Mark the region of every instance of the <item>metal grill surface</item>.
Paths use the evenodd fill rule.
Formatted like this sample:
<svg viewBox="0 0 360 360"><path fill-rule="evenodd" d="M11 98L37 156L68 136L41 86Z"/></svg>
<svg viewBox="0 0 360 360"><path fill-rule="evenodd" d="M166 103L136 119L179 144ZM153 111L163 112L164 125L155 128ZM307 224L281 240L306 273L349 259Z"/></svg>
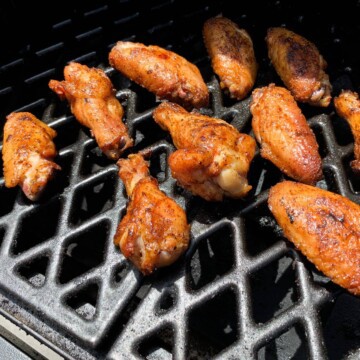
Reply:
<svg viewBox="0 0 360 360"><path fill-rule="evenodd" d="M167 157L174 148L170 136L159 128L152 118L152 112L158 102L154 96L120 75L108 65L107 54L116 41L126 39L165 47L181 54L199 67L211 93L211 105L200 112L228 121L241 131L251 135L250 98L240 102L232 101L222 92L212 70L201 38L201 26L206 19L221 13L248 30L252 37L260 68L256 87L272 82L282 84L267 59L264 38L267 27L284 25L313 40L329 64L329 74L336 94L344 87L359 91L359 58L353 47L360 32L359 26L345 9L329 9L329 18L324 18L321 2L310 9L280 1L259 3L259 7L247 5L238 13L230 2L200 1L188 6L176 0L144 2L136 1L99 2L70 8L51 5L41 30L30 29L17 44L3 40L8 49L0 63L1 86L0 91L2 122L10 111L30 111L57 131L55 141L59 154L56 160L63 169L49 185L40 201L31 204L18 189L7 189L0 178L0 262L0 303L1 313L68 359L334 359L355 358L360 355L359 321L359 300L331 282L314 268L283 236L267 207L268 189L284 178L281 172L257 153L251 165L248 182L254 187L246 199L209 203L190 194L178 187L167 166ZM112 241L118 222L125 212L127 199L116 165L102 155L89 131L77 123L66 104L59 101L47 87L49 79L63 79L63 68L70 59L104 69L111 79L125 110L125 120L136 143L126 154L147 149L151 150L150 173L159 180L160 187L186 210L191 226L191 245L186 255L175 264L148 277L142 277L121 254ZM348 125L335 115L333 107L318 109L300 105L316 135L320 147L325 177L317 186L343 195L360 204L359 181L352 173L349 164L353 157L353 139ZM5 26L17 14L32 10L14 1L6 10ZM348 11L358 14L358 4L352 1ZM29 20L23 15L24 32Z"/></svg>

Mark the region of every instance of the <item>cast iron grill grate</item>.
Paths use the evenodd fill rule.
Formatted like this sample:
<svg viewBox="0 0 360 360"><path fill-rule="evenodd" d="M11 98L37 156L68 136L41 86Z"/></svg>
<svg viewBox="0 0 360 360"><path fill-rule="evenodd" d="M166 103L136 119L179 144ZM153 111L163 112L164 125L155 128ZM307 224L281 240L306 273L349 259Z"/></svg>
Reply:
<svg viewBox="0 0 360 360"><path fill-rule="evenodd" d="M314 40L329 63L329 73L336 93L343 87L356 89L359 83L358 56L352 54L350 33L360 35L359 24L350 21L342 12L331 12L313 34L313 25L318 23L321 6L307 10L281 2L265 2L261 14L248 5L236 16L232 5L215 1L200 1L187 8L179 1L158 0L145 4L138 1L118 1L51 10L43 28L49 30L48 36L40 36L36 29L29 33L29 43L10 51L0 64L2 119L11 111L30 111L57 130L58 162L63 169L49 186L40 202L30 203L18 189L6 189L2 177L0 181L0 255L2 266L0 274L1 312L68 359L210 359L346 359L360 354L358 299L333 284L300 255L283 237L267 207L267 195L270 187L284 178L277 168L256 154L248 178L254 189L245 200L211 204L190 195L177 186L166 164L169 153L174 150L170 137L155 124L151 114L157 102L154 96L121 76L107 65L108 51L117 40L126 39L163 46L178 52L199 66L211 92L211 105L201 112L224 119L242 131L251 134L250 98L236 103L221 92L202 43L201 26L206 19L221 12L249 31L253 39L260 67L257 86L279 81L267 59L264 38L267 27L283 24ZM115 165L101 154L89 132L75 121L66 104L57 100L46 86L50 78L62 79L63 67L69 59L104 69L111 78L126 112L125 119L137 143L129 152L151 149L151 172L159 181L161 188L185 208L192 225L192 242L189 251L181 261L144 279L123 257L111 241L116 227L126 208L127 199ZM316 185L341 194L360 204L359 181L352 173L349 164L353 156L353 141L349 127L335 115L331 106L325 110L301 106L320 144L325 179ZM8 9L10 15L21 6L15 2L13 9ZM352 5L354 12L359 9L355 1Z"/></svg>

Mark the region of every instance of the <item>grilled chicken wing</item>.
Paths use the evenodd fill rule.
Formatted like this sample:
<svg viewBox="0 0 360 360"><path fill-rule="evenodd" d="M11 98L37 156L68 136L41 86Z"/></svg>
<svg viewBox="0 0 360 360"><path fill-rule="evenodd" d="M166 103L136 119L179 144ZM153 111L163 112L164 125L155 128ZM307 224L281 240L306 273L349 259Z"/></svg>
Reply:
<svg viewBox="0 0 360 360"><path fill-rule="evenodd" d="M209 201L220 201L225 196L236 198L242 198L252 189L247 180L247 174L256 149L256 142L251 136L239 133L237 129L225 121L196 113L189 113L179 105L163 101L153 112L154 119L162 128L170 132L177 150L169 156L169 165L173 176L182 186L196 195L200 196Z"/></svg>
<svg viewBox="0 0 360 360"><path fill-rule="evenodd" d="M360 295L360 206L340 195L312 186L288 181L277 184L270 189L268 203L270 209L278 223L283 230L285 237L290 241L321 271L335 283L343 287L353 294Z"/></svg>
<svg viewBox="0 0 360 360"><path fill-rule="evenodd" d="M232 98L240 100L246 97L254 86L257 74L258 65L256 60L252 41L246 30L240 28L233 22L227 18L221 16L208 19L204 24L203 31L204 42L210 58L214 72L219 76L220 82L220 87L227 90Z"/></svg>
<svg viewBox="0 0 360 360"><path fill-rule="evenodd" d="M331 95L332 87L329 80L329 76L325 72L327 66L326 62L313 43L301 36L287 29L279 27L268 28L266 39L268 50L268 55L275 69L287 88L289 89L296 100L302 102L321 107L327 107L331 100Z"/></svg>
<svg viewBox="0 0 360 360"><path fill-rule="evenodd" d="M156 95L160 99L166 99L178 103L187 108L198 108L208 106L209 100L209 92L207 87L198 68L180 55L168 50L154 45L146 46L140 43L118 41L109 54L109 61L112 66L125 76Z"/></svg>
<svg viewBox="0 0 360 360"><path fill-rule="evenodd" d="M354 150L355 160L351 162L351 166L354 172L360 173L360 104L359 95L355 92L348 90L343 90L338 97L334 97L334 103L336 111L340 117L344 118L349 124L355 141Z"/></svg>
<svg viewBox="0 0 360 360"><path fill-rule="evenodd" d="M130 200L126 214L119 224L114 239L114 243L119 246L123 254L127 258L145 275L151 274L155 269L169 265L176 261L179 257L188 247L190 236L190 227L187 222L185 211L173 200L160 190L156 179L149 175L148 164L140 154L132 154L126 159L120 159L117 163L120 169L119 176L123 181Z"/></svg>
<svg viewBox="0 0 360 360"><path fill-rule="evenodd" d="M298 181L313 185L322 178L322 161L318 151L318 145L314 134L308 124L305 117L291 94L287 89L270 84L268 86L256 89L252 92L252 101L250 105L250 110L253 116L252 123L253 130L256 138L261 145L261 156L269 160L288 176Z"/></svg>
<svg viewBox="0 0 360 360"><path fill-rule="evenodd" d="M124 112L121 104L115 96L113 87L111 81L102 69L92 68L75 62L72 62L64 68L65 81L50 80L49 85L50 89L57 93L62 100L67 99L70 104L72 113L80 123L91 130L99 147L106 156L113 160L117 160L124 151L133 145L133 141L129 135L128 130L122 120Z"/></svg>
<svg viewBox="0 0 360 360"><path fill-rule="evenodd" d="M15 112L8 115L4 128L4 138L2 152L5 183L5 186L9 188L19 185L27 198L33 201L37 200L41 194L49 180L53 178L55 170L61 170L60 166L52 161L57 154L53 139L56 135L56 131L38 119L33 114L26 112Z"/></svg>

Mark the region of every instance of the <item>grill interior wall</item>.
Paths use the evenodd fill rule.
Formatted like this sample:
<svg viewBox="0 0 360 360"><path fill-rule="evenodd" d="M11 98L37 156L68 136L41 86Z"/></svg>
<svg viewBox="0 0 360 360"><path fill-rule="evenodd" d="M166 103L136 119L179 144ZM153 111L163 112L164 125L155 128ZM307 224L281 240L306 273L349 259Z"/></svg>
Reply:
<svg viewBox="0 0 360 360"><path fill-rule="evenodd" d="M343 87L359 91L359 54L356 50L360 28L358 22L359 6L355 0L339 8L319 1L310 8L284 1L267 1L241 5L241 11L235 10L232 1L200 1L187 5L178 0L145 2L125 0L77 4L55 3L44 4L41 12L30 2L11 1L0 5L2 17L1 34L12 34L1 38L0 78L1 120L12 111L30 111L58 131L55 143L59 151L58 162L63 169L51 184L41 202L29 203L18 189L7 189L0 178L0 253L2 268L0 274L1 312L15 321L25 325L28 331L69 359L116 359L130 356L148 359L179 359L238 358L239 354L245 359L344 359L360 352L358 299L339 288L322 275L284 239L266 205L269 187L284 179L280 171L257 154L251 166L248 180L254 188L245 200L228 200L213 204L192 196L177 186L166 164L169 153L174 150L171 138L156 125L150 113L158 103L152 94L124 78L108 66L108 52L117 40L128 40L163 46L181 54L199 67L211 91L211 104L203 113L224 119L243 132L252 134L248 98L241 102L232 101L222 92L211 68L201 37L202 24L207 18L222 13L250 32L260 66L256 86L280 82L268 60L264 39L267 27L284 25L313 40L328 63L328 71L336 95ZM49 79L62 79L64 66L70 59L103 68L111 78L125 111L125 119L137 143L131 152L152 148L150 173L159 180L161 188L185 208L192 225L192 243L187 255L179 262L144 279L122 256L112 243L113 234L127 204L127 198L117 174L117 166L101 154L89 132L75 121L66 104L56 99L47 86ZM320 109L302 105L302 109L319 142L325 178L318 186L341 194L360 204L359 179L354 176L349 166L353 149L353 139L348 125L336 116L332 107Z"/></svg>

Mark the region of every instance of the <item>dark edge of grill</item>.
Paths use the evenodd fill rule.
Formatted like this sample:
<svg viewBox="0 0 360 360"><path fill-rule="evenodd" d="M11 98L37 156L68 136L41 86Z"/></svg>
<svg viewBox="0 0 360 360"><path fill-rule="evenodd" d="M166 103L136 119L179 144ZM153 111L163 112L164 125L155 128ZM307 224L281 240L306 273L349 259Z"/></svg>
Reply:
<svg viewBox="0 0 360 360"><path fill-rule="evenodd" d="M46 4L40 13L29 2L13 1L0 5L3 35L16 23L22 35L1 38L3 52L0 59L0 79L1 119L12 111L29 111L57 130L56 144L59 151L58 162L63 169L49 186L40 202L30 203L18 189L7 189L0 178L0 255L2 266L0 274L0 313L68 359L209 359L340 359L360 357L359 300L334 284L316 270L282 235L267 207L268 188L285 178L273 165L256 155L249 172L249 182L254 187L247 199L211 204L192 196L177 186L166 164L167 157L174 149L170 137L154 123L151 114L157 103L154 96L121 76L108 66L107 55L116 40L127 39L166 47L179 53L199 66L211 92L211 105L201 112L227 120L241 131L251 134L250 98L240 102L233 101L221 91L202 43L201 26L206 19L221 13L248 30L252 38L260 68L256 87L273 82L282 85L267 59L264 39L267 27L284 25L313 41L327 61L334 96L344 87L359 91L360 58L356 48L360 33L358 2L352 1L337 7L321 1L309 7L284 1L267 1L242 4L240 13L231 1L198 1L189 5L177 0L147 2L121 0L106 2L97 1L85 4ZM115 165L100 153L89 133L74 120L66 103L59 101L47 87L49 79L63 79L63 68L69 59L103 68L111 78L126 112L125 119L137 144L128 153L151 148L151 172L159 181L161 188L185 208L192 225L192 241L188 253L175 264L145 279L129 264L111 242L119 220L125 210L127 199ZM353 174L348 163L353 157L353 139L348 125L335 114L332 106L323 110L300 105L319 142L325 177L317 186L339 193L360 204L358 179Z"/></svg>

